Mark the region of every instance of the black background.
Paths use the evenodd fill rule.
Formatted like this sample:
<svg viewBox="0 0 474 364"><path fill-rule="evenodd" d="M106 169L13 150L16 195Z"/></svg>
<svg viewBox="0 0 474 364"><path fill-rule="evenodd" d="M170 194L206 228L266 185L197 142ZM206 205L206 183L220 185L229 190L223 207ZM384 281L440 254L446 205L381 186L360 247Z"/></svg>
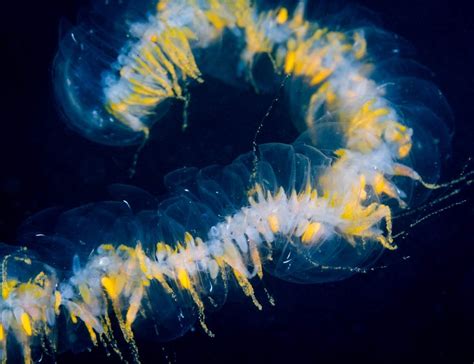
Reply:
<svg viewBox="0 0 474 364"><path fill-rule="evenodd" d="M474 359L474 254L472 224L473 216L472 200L429 219L410 231L410 235L388 267L338 283L310 286L299 286L267 278L266 285L276 298L276 307L267 306L260 313L244 298L233 299L219 312L211 315L208 324L218 336L212 340L198 329L168 345L141 342L143 362L209 363L228 362L313 362L317 363L366 362L472 363ZM14 244L17 225L33 213L50 206L74 206L106 198L106 185L117 182L136 184L158 195L163 193L162 176L173 169L186 165L201 167L214 163L227 163L241 153L249 150L256 126L272 100L272 96L256 96L249 90L236 90L213 81L196 89L191 100L191 127L184 133L180 130L181 107L176 104L159 127L155 129L139 160L135 177L130 180L127 172L136 149L104 147L85 140L67 128L60 118L54 104L51 81L51 62L58 45L58 29L61 18L73 20L85 2L52 0L45 2L28 0L2 3L1 53L2 107L0 141L0 240ZM473 131L474 47L474 15L465 1L398 1L367 0L358 2L379 13L385 28L400 34L411 42L417 50L417 59L433 71L435 81L444 92L455 114L456 128L451 161L445 172L446 179L456 176L473 153ZM268 121L259 141L291 142L297 134L286 121L284 106L279 103ZM112 363L118 361L98 352L60 355L59 362L66 363L101 360ZM456 200L466 199L471 191L467 189Z"/></svg>

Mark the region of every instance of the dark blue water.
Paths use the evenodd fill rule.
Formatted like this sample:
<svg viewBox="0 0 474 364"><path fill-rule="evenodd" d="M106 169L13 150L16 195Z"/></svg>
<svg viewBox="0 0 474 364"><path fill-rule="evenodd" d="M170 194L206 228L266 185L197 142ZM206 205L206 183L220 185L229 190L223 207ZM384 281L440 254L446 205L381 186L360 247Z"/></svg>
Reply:
<svg viewBox="0 0 474 364"><path fill-rule="evenodd" d="M384 261L389 267L336 283L311 286L295 285L267 278L265 282L277 301L276 307L267 306L260 313L244 298L231 299L221 311L212 315L207 323L217 335L213 340L198 329L167 345L141 342L143 362L164 362L168 359L177 363L219 363L224 362L257 363L275 362L331 363L354 362L377 363L472 363L474 358L474 269L473 206L472 198L464 204L441 213L412 229L395 258ZM127 175L135 152L134 148L105 147L85 140L66 127L55 108L51 80L51 63L58 44L58 30L62 17L72 21L83 4L79 1L50 0L46 2L28 1L2 3L1 39L2 61L2 110L0 140L0 240L14 244L17 227L30 215L50 206L74 206L107 198L106 186L116 182L137 185L159 195L164 193L163 174L185 165L202 167L215 163L225 164L250 148L257 124L273 99L273 95L257 96L250 90L236 90L212 80L193 93L190 109L190 127L183 133L180 127L181 105L177 104L153 132L138 161L136 174L131 180ZM467 1L365 1L359 3L377 12L385 27L407 38L417 51L417 60L433 70L433 79L445 94L455 114L456 129L450 160L443 172L445 180L453 179L474 154L473 142L474 38L474 16ZM258 141L292 142L297 133L286 119L285 104L276 105ZM92 353L60 355L59 362L66 363L101 360L112 363L118 361L97 350ZM468 199L472 189L467 189L453 201Z"/></svg>

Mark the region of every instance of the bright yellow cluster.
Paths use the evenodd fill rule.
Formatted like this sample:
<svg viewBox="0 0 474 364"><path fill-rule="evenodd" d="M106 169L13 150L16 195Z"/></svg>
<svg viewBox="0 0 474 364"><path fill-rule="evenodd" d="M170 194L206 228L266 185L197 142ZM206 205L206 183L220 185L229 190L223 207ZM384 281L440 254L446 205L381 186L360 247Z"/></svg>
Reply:
<svg viewBox="0 0 474 364"><path fill-rule="evenodd" d="M56 282L54 278L41 271L30 279L24 281L25 277L15 277L10 274L10 264L19 267L26 267L25 272L32 264L32 260L22 255L9 255L3 258L1 288L2 298L2 319L0 323L0 359L2 363L7 363L7 347L9 338L14 340L18 346L17 350L21 350L25 364L32 364L32 347L40 345L44 351L55 350L55 342L53 335L55 322L50 322L59 312L60 299L54 292Z"/></svg>
<svg viewBox="0 0 474 364"><path fill-rule="evenodd" d="M106 105L107 109L119 120L130 127L129 114L134 112L133 108L143 108L149 111L166 98L183 98L183 93L180 83L180 79L184 80L188 77L201 82L200 74L190 47L190 41L196 37L189 29L167 27L163 32L151 35L149 39L144 41L138 55L134 57L134 61L121 69L120 74L121 78L128 81L131 92L118 101L110 102ZM140 116L146 116L148 111L145 111ZM145 82L145 78L151 80Z"/></svg>
<svg viewBox="0 0 474 364"><path fill-rule="evenodd" d="M115 247L108 244L100 246L84 271L99 277L100 286L94 286L93 280L76 281L74 297L70 298L62 297L51 278L41 271L33 280L22 282L7 277L6 264L9 257L4 258L4 272L1 285L2 291L2 301L12 301L12 311L21 312L20 316L11 314L6 328L0 323L0 345L3 350L1 360L6 363L7 338L10 332L21 346L25 364L32 364L32 347L41 343L44 350L55 349L55 343L51 336L55 322L48 322L48 318L58 316L63 306L72 324L77 325L80 321L86 327L92 343L97 346L100 341L122 357L121 352L113 336L112 321L109 315L112 311L136 362L139 362L132 326L139 314L144 315L147 307L147 289L152 282L161 285L164 291L177 301L177 291L180 296L189 294L198 312L201 325L207 334L214 336L205 323L204 306L203 298L206 294L201 279L201 274L191 274L188 268L193 264L197 270L197 259L204 259L207 253L203 241L186 233L183 242L177 242L174 248L162 242L157 243L155 257L147 257L140 243L133 247L122 245ZM250 297L257 307L261 309L245 271L244 258L234 245L228 242L224 246L224 254L219 258L209 260L208 276L214 283L227 285L227 270L230 269L245 294ZM250 255L255 264L261 264L258 251L253 247ZM99 259L111 261L107 268L97 269ZM166 269L160 262L166 264Z"/></svg>
<svg viewBox="0 0 474 364"><path fill-rule="evenodd" d="M62 303L68 310L72 323L78 323L79 318L86 327L92 342L97 346L99 339L119 353L112 334L111 321L108 315L111 307L118 322L125 340L129 343L136 360L138 362L138 353L134 340L132 325L141 311L143 315L146 307L147 288L153 283L161 285L164 291L177 301L177 291L180 296L187 293L194 303L203 329L211 336L214 336L205 323L203 296L207 295L203 287L200 274L189 274L193 269L197 269L197 259L204 259L207 251L202 240L186 233L183 242L177 242L174 248L163 242L157 243L155 257L147 257L140 243L133 247L122 245L115 247L111 245L101 245L97 252L97 259L107 258L112 263L106 271L96 272L100 277L101 287L92 287L86 280L77 286L78 294L71 300ZM261 308L254 294L253 288L245 272L243 255L229 241L223 245L224 255L209 260L209 278L215 282L222 280L222 284L226 284L228 267L245 294L251 298L257 307ZM261 264L258 252L254 246L251 255L256 264ZM91 263L84 270L93 269L95 263ZM100 308L101 316L93 315Z"/></svg>
<svg viewBox="0 0 474 364"><path fill-rule="evenodd" d="M326 215L331 215L336 218L334 227L348 242L354 246L360 241L367 241L371 240L379 242L385 248L391 250L396 249L393 245L391 211L388 206L377 202L367 203L369 189L374 187L367 184L365 175L360 175L359 180L338 190L334 189L334 178L338 179L337 173L342 173L344 167L344 159L340 158L330 170L317 181L308 182L305 189L299 192L293 189L287 198L295 205L302 205L303 200L309 204L304 206L308 210L319 207L324 209ZM282 231L280 227L280 221L277 214L271 214L265 218L273 233L278 233L288 236L288 240L294 242L292 235L299 238L302 245L310 245L318 243L324 231L323 221L317 221L302 219L295 227L294 231ZM262 185L256 184L249 192L251 206L258 207L253 196L258 196L258 201L268 201L277 207L285 193L281 187L276 194L272 195L270 191L264 192ZM318 181L323 191L319 196L317 189L312 186ZM377 227L385 220L385 233ZM271 241L267 249L272 250Z"/></svg>
<svg viewBox="0 0 474 364"><path fill-rule="evenodd" d="M242 30L245 38L245 48L242 54L242 60L250 72L256 54L266 54L273 60L276 72L282 72L309 79L309 84L321 86L317 97L321 98L323 90L327 91L324 97L330 102L333 94L325 82L340 64L345 55L351 52L356 59L362 59L366 52L366 44L363 36L358 32L351 38L341 32L330 31L305 20L303 6L298 6L291 16L286 7L257 14L250 1L246 0L229 1L225 0L208 0L206 6L191 0L185 7L192 9L195 21L208 27L206 36L210 38L207 43L201 44L198 35L191 27L175 27L170 20L176 10L170 1L158 1L156 16L163 28L140 40L130 55L131 59L120 71L120 79L128 82L128 91L119 99L109 100L106 105L109 112L126 125L136 130L136 126L132 125L131 117L138 118L147 117L159 103L168 98L183 98L182 83L188 78L201 82L201 76L193 54L193 47L202 47L219 38L225 29L237 28ZM268 24L272 24L276 27L285 27L289 33L288 40L276 49L274 42L268 33ZM323 62L324 58L329 56L332 63ZM147 130L144 124L142 130Z"/></svg>

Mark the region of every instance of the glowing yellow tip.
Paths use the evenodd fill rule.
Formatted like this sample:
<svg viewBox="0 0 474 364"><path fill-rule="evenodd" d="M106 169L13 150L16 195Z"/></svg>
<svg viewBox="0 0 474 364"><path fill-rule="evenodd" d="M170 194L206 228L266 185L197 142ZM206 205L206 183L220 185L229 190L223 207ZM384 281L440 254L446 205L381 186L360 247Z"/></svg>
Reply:
<svg viewBox="0 0 474 364"><path fill-rule="evenodd" d="M185 269L180 269L178 273L178 279L180 283L183 288L189 290L191 287L191 282L189 277Z"/></svg>
<svg viewBox="0 0 474 364"><path fill-rule="evenodd" d="M276 20L278 24L284 24L288 19L288 10L285 8L281 8L278 13L277 16Z"/></svg>
<svg viewBox="0 0 474 364"><path fill-rule="evenodd" d="M90 325L86 323L85 325L91 339L91 340L96 347L97 344L97 337L93 329Z"/></svg>
<svg viewBox="0 0 474 364"><path fill-rule="evenodd" d="M27 336L31 336L32 334L32 328L30 319L27 313L23 313L20 318L23 329L27 335Z"/></svg>
<svg viewBox="0 0 474 364"><path fill-rule="evenodd" d="M159 12L163 11L166 7L167 5L165 1L159 1L156 8L157 8L158 13Z"/></svg>
<svg viewBox="0 0 474 364"><path fill-rule="evenodd" d="M71 321L74 323L72 324L76 324L78 321L76 316L72 313L70 315Z"/></svg>
<svg viewBox="0 0 474 364"><path fill-rule="evenodd" d="M186 244L188 244L192 242L193 240L193 239L192 235L188 232L185 233L185 237L184 239Z"/></svg>
<svg viewBox="0 0 474 364"><path fill-rule="evenodd" d="M365 38L359 33L355 33L354 38L354 43L355 41L354 48L355 48L354 55L357 60L361 59L366 55L367 51L367 42Z"/></svg>
<svg viewBox="0 0 474 364"><path fill-rule="evenodd" d="M138 303L132 302L126 314L126 319L127 325L131 326L135 320L137 314L140 308L140 306Z"/></svg>
<svg viewBox="0 0 474 364"><path fill-rule="evenodd" d="M117 289L117 285L114 279L112 279L108 277L103 277L101 280L101 282L107 293L111 299L113 299L117 298L119 293Z"/></svg>
<svg viewBox="0 0 474 364"><path fill-rule="evenodd" d="M412 147L411 143L407 144L406 144L400 147L398 151L400 159L401 158L405 158L410 152Z"/></svg>
<svg viewBox="0 0 474 364"><path fill-rule="evenodd" d="M292 51L291 51L287 53L287 56L285 62L285 73L288 74L292 72L294 68L296 61L296 53Z"/></svg>
<svg viewBox="0 0 474 364"><path fill-rule="evenodd" d="M13 280L9 280L2 283L2 298L5 300L9 297L10 293L16 285L17 282Z"/></svg>
<svg viewBox="0 0 474 364"><path fill-rule="evenodd" d="M4 330L2 325L0 323L0 341L3 341L5 338Z"/></svg>
<svg viewBox="0 0 474 364"><path fill-rule="evenodd" d="M79 293L80 293L82 298L86 304L89 304L91 302L91 298L89 290L86 284L80 284L79 287Z"/></svg>
<svg viewBox="0 0 474 364"><path fill-rule="evenodd" d="M273 233L277 233L279 230L279 221L277 216L275 215L271 215L269 216L268 217L268 221L270 228L271 229Z"/></svg>
<svg viewBox="0 0 474 364"><path fill-rule="evenodd" d="M303 234L301 239L304 244L307 244L312 243L316 235L320 230L322 226L321 227L321 223L315 222L311 222L308 226Z"/></svg>
<svg viewBox="0 0 474 364"><path fill-rule="evenodd" d="M60 292L56 291L55 294L55 299L54 310L57 315L59 315L59 309L61 304L62 298Z"/></svg>

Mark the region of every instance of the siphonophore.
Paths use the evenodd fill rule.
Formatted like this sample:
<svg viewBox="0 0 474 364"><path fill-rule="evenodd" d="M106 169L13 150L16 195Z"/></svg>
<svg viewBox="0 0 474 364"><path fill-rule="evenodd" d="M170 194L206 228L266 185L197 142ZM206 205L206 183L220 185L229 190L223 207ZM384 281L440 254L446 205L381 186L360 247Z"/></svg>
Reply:
<svg viewBox="0 0 474 364"><path fill-rule="evenodd" d="M314 19L305 15L306 2L272 8L246 0L180 0L144 1L108 1L96 3L62 39L54 63L54 82L58 103L68 124L86 138L103 144L119 146L144 143L174 100L188 102L194 85L212 77L239 88L248 85L263 93L284 92L291 120L302 133L293 144L262 144L225 167L185 168L169 173L164 179L170 195L159 201L142 190L115 186L127 197L120 201L94 203L67 211L49 209L30 218L20 230L20 242L26 249L1 245L0 357L3 362L21 356L26 364L61 351L102 345L120 357L139 362L139 354L135 339L139 330L151 330L161 342L183 336L198 320L204 332L214 335L205 318L207 311L222 307L230 288L237 287L261 310L262 306L252 283L267 274L295 283L320 283L342 280L370 268L385 250L397 249L392 233L392 213L418 203L416 189L434 189L449 142L450 109L440 91L430 82L418 77L421 66L403 56L404 41L365 21L349 21L352 9L329 17L317 13Z"/></svg>

